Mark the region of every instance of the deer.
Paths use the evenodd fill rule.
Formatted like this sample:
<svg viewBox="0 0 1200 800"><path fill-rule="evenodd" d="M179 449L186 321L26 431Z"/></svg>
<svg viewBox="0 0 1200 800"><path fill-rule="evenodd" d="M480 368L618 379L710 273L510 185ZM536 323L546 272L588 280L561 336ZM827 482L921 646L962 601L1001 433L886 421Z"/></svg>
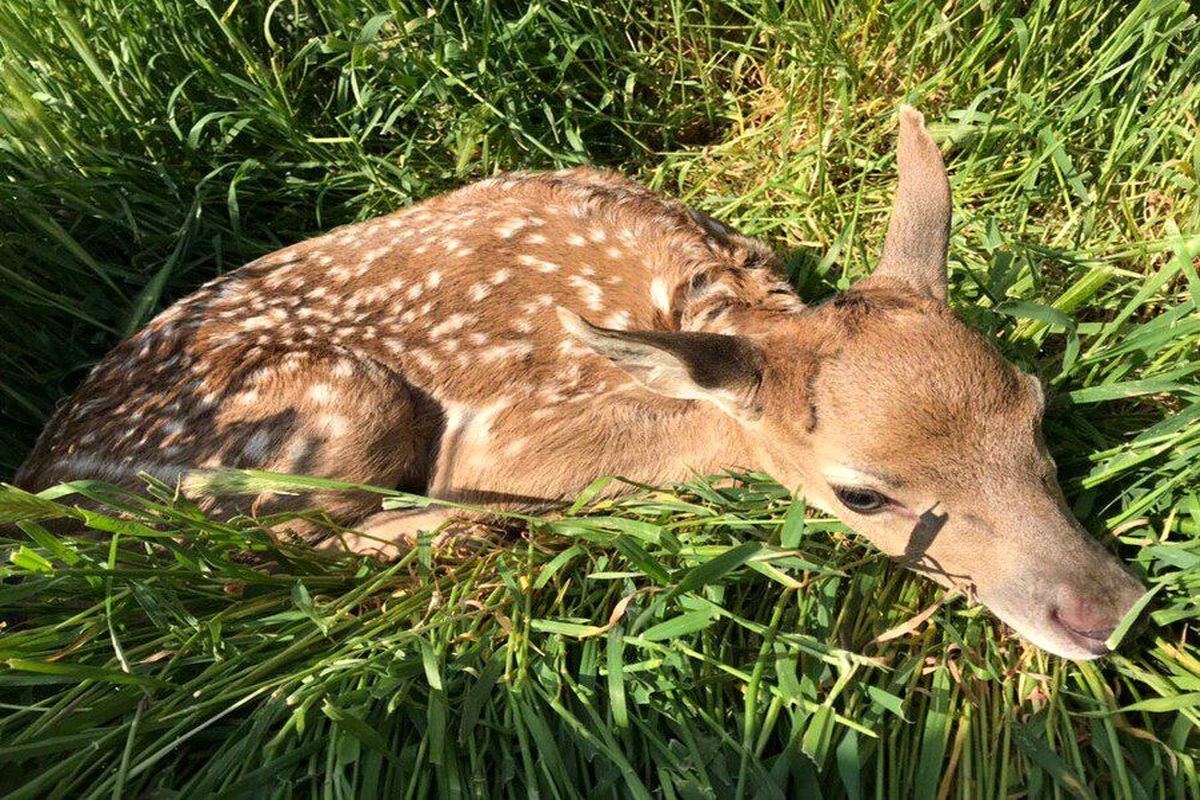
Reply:
<svg viewBox="0 0 1200 800"><path fill-rule="evenodd" d="M612 172L591 168L499 174L401 210L285 247L215 279L171 306L105 356L52 418L15 479L31 491L83 477L133 487L143 473L171 483L198 469L235 468L319 476L419 493L457 506L385 511L370 492L316 489L301 494L194 498L210 513L257 513L301 506L322 508L343 530L337 535L306 532L316 547L393 557L422 533L493 512L554 508L604 474L655 485L736 467L766 472L809 504L838 518L903 565L948 587L968 587L978 601L1030 643L1061 657L1086 661L1109 653L1106 641L1143 594L1142 584L1076 520L1067 506L1040 429L1045 403L1041 382L1006 360L988 340L962 323L947 303L947 262L953 202L946 167L920 112L902 105L898 113L898 187L875 271L824 302L806 305L781 275L771 247Z"/></svg>

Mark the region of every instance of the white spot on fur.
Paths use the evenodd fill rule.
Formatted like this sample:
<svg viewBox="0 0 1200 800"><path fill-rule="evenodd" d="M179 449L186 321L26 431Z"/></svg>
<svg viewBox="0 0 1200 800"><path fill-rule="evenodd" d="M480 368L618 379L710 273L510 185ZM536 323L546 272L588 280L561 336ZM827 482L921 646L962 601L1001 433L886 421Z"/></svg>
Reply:
<svg viewBox="0 0 1200 800"><path fill-rule="evenodd" d="M327 403L333 401L334 393L332 388L328 383L321 382L313 384L309 389L308 394L309 398L320 403Z"/></svg>
<svg viewBox="0 0 1200 800"><path fill-rule="evenodd" d="M442 435L443 453L453 453L454 465L472 469L477 469L488 464L494 457L494 450L491 443L493 423L498 414L512 404L508 398L501 398L486 406L478 407L461 403L449 402L445 404L445 427ZM434 471L435 477L429 493L434 494L445 488L439 484L437 476L450 474L450 464L440 460Z"/></svg>
<svg viewBox="0 0 1200 800"><path fill-rule="evenodd" d="M417 361L417 363L427 370L432 371L437 367L437 361L429 351L419 348L415 348L409 351L409 355Z"/></svg>
<svg viewBox="0 0 1200 800"><path fill-rule="evenodd" d="M597 311L603 310L604 306L603 301L603 291L600 286L580 276L571 276L568 281L570 285L574 286L578 291L581 298L590 310Z"/></svg>
<svg viewBox="0 0 1200 800"><path fill-rule="evenodd" d="M474 316L461 313L454 313L432 328L429 333L430 338L435 339L439 338L447 334L458 330L468 323L474 320Z"/></svg>
<svg viewBox="0 0 1200 800"><path fill-rule="evenodd" d="M518 254L517 261L524 265L536 268L539 272L548 273L560 270L560 265L556 263L526 254Z"/></svg>
<svg viewBox="0 0 1200 800"><path fill-rule="evenodd" d="M576 233L572 233L566 237L566 242L570 245L578 247L586 246L587 240L582 236Z"/></svg>
<svg viewBox="0 0 1200 800"><path fill-rule="evenodd" d="M588 347L581 345L572 337L567 337L562 340L556 348L559 353L565 356L579 356L593 354L596 352Z"/></svg>
<svg viewBox="0 0 1200 800"><path fill-rule="evenodd" d="M261 429L254 432L244 445L243 450L243 455L248 459L255 461L260 461L266 457L271 443L271 439L270 434L266 431Z"/></svg>
<svg viewBox="0 0 1200 800"><path fill-rule="evenodd" d="M491 287L484 283L476 283L471 289L469 293L471 300L475 302L479 302L486 298L491 292Z"/></svg>
<svg viewBox="0 0 1200 800"><path fill-rule="evenodd" d="M666 281L661 278L654 278L651 283L650 290L650 295L653 305L663 311L670 311L670 293Z"/></svg>
<svg viewBox="0 0 1200 800"><path fill-rule="evenodd" d="M543 234L532 234L525 238L525 243L536 245L546 243L547 239Z"/></svg>
<svg viewBox="0 0 1200 800"><path fill-rule="evenodd" d="M512 218L495 229L496 234L502 238L509 239L514 235L522 228L529 224L527 220L522 218Z"/></svg>
<svg viewBox="0 0 1200 800"><path fill-rule="evenodd" d="M426 283L429 288L435 288L440 285L442 276L439 271L434 270L429 273L426 280Z"/></svg>
<svg viewBox="0 0 1200 800"><path fill-rule="evenodd" d="M496 271L490 279L493 285L499 285L508 280L511 275L511 270L504 268Z"/></svg>
<svg viewBox="0 0 1200 800"><path fill-rule="evenodd" d="M611 315L604 321L604 327L619 330L628 330L631 323L631 316L629 310L622 310Z"/></svg>
<svg viewBox="0 0 1200 800"><path fill-rule="evenodd" d="M486 362L492 362L518 358L530 354L534 347L526 342L514 342L503 345L495 345L480 351L480 358Z"/></svg>
<svg viewBox="0 0 1200 800"><path fill-rule="evenodd" d="M319 423L327 430L330 435L339 437L344 435L348 432L349 422L345 416L338 414L327 414L319 417Z"/></svg>

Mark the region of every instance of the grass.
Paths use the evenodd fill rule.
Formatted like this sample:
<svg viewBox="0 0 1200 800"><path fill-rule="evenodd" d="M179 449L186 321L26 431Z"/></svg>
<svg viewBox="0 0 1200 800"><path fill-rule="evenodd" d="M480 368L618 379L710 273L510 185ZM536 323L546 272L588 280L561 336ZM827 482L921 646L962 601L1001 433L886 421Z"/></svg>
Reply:
<svg viewBox="0 0 1200 800"><path fill-rule="evenodd" d="M635 493L619 502L581 501L554 518L520 521L479 553L414 551L394 565L331 557L272 542L255 519L207 520L165 486L129 497L90 483L76 487L108 504L86 515L61 495L1 491L0 790L6 797L167 796L916 797L1058 797L1183 798L1200 796L1200 653L1193 631L1200 617L1199 189L1200 29L1188 2L932 2L634 3L630 0L537 4L314 0L216 5L204 0L12 0L0 11L0 473L12 473L56 403L116 341L205 279L285 243L405 204L494 171L590 162L613 165L785 249L790 277L813 300L867 273L880 244L893 177L890 114L903 99L923 109L948 158L957 202L951 260L953 305L1049 385L1048 439L1075 512L1156 589L1151 629L1105 662L1073 665L1023 645L980 608L896 569L836 522L807 514L763 476L737 474ZM52 536L45 520L79 517L100 536ZM246 550L275 559L274 571L251 568Z"/></svg>

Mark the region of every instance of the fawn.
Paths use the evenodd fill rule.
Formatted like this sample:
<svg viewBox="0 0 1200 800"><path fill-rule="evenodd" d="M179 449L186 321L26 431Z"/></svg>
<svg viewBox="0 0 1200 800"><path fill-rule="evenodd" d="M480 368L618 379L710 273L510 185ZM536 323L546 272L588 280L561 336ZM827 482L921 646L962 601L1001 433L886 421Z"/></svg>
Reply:
<svg viewBox="0 0 1200 800"><path fill-rule="evenodd" d="M773 274L771 250L715 221L609 172L587 169L494 177L400 211L285 248L215 280L171 307L105 357L50 423L16 479L30 490L85 476L133 486L142 471L172 482L199 468L240 467L340 478L498 509L542 509L574 495L598 475L619 475L651 484L734 466L763 470L860 532L887 554L946 585L969 585L986 606L1035 645L1069 658L1090 659L1108 652L1104 641L1142 593L1142 586L1078 524L1066 508L1039 431L1044 399L1037 379L1021 372L955 317L945 302L951 196L943 160L918 111L900 107L898 148L899 186L878 267L872 275L820 305L807 306ZM461 510L379 511L376 494L322 491L299 497L197 498L214 513L319 506L356 534L328 539L321 546L390 552L419 530L434 530Z"/></svg>

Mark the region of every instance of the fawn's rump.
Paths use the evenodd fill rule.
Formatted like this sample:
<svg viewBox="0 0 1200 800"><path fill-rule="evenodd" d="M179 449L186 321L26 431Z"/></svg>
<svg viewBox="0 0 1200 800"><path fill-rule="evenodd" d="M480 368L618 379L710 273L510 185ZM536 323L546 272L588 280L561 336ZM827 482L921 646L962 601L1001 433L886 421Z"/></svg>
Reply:
<svg viewBox="0 0 1200 800"><path fill-rule="evenodd" d="M189 471L229 467L324 477L417 492L426 491L444 416L436 402L391 370L347 350L300 351L261 347L255 357L230 365L230 375L218 397L211 396L184 375L163 376L163 383L126 384L123 394L92 392L88 401L64 406L17 474L16 485L34 492L70 480L97 479L125 488L138 488L143 472L170 484L186 480ZM192 497L210 514L269 513L319 507L339 524L351 525L379 509L379 495L365 492L343 491L314 493Z"/></svg>

